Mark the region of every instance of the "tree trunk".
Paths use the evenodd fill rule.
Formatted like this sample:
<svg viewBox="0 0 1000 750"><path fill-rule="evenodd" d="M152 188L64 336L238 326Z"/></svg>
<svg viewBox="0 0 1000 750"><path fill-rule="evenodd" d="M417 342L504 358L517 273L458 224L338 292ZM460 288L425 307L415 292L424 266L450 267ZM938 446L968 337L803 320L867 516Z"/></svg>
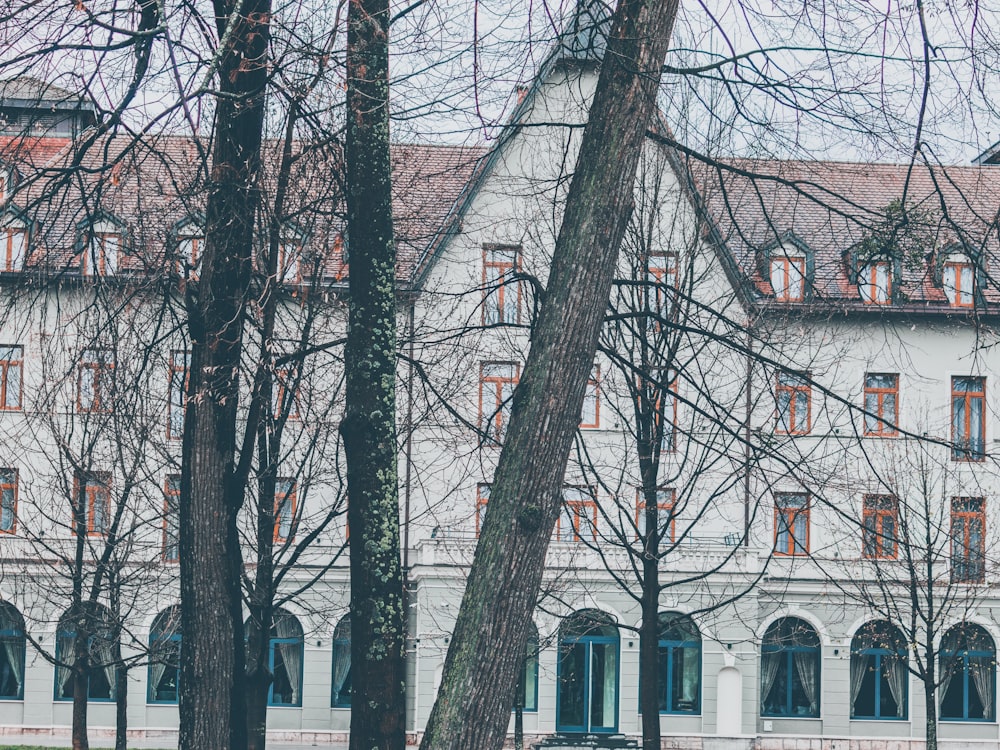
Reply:
<svg viewBox="0 0 1000 750"><path fill-rule="evenodd" d="M641 612L641 621L639 637L640 681L639 701L642 718L642 750L660 750L661 742L658 691L660 677L659 666L659 618L658 607L660 587L658 571L659 525L657 492L655 487L644 489L645 506L644 511L646 536L644 546Z"/></svg>
<svg viewBox="0 0 1000 750"><path fill-rule="evenodd" d="M345 351L346 407L341 429L346 454L350 543L352 638L352 706L350 747L354 750L402 750L405 741L404 624L402 578L400 562L395 403L396 320L395 315L395 250L392 223L388 96L388 36L389 8L387 0L351 0L348 13L346 154L348 227L351 258L349 276L349 325Z"/></svg>
<svg viewBox="0 0 1000 750"><path fill-rule="evenodd" d="M247 637L246 698L247 703L246 714L248 742L248 750L264 750L266 743L266 728L268 693L273 677L269 667L269 638L272 618L269 606L265 617L261 607L251 607Z"/></svg>
<svg viewBox="0 0 1000 750"><path fill-rule="evenodd" d="M621 241L632 210L636 168L645 133L654 109L659 79L677 9L676 0L621 0L615 13L611 35L568 197L545 297L520 385L515 392L510 427L494 478L488 509L445 664L443 680L422 741L423 750L492 750L501 747L509 720L517 671L523 663L528 627L537 596L547 548L560 506L562 481L607 304Z"/></svg>
<svg viewBox="0 0 1000 750"><path fill-rule="evenodd" d="M188 286L187 301L191 355L184 431L179 536L182 632L179 749L186 750L244 750L246 746L243 633L240 582L242 564L236 518L243 501L245 480L238 480L233 460L237 451L236 422L239 387L238 377L248 287L251 277L254 219L257 213L270 11L269 0L214 0L218 35L225 45L219 54L218 85L223 95L218 98L214 129L214 146L206 212L206 248L199 282ZM227 29L235 13L239 18Z"/></svg>
<svg viewBox="0 0 1000 750"><path fill-rule="evenodd" d="M121 661L120 645L116 645L115 651L118 662L115 667L115 676L116 684L115 689L116 723L115 750L127 750L128 744L127 732L128 728L128 718L127 714L128 700L127 690L128 670Z"/></svg>
<svg viewBox="0 0 1000 750"><path fill-rule="evenodd" d="M932 639L928 637L928 643L926 649L924 683L925 713L925 750L937 750L938 707L936 693L937 674L935 661L936 655Z"/></svg>
<svg viewBox="0 0 1000 750"><path fill-rule="evenodd" d="M84 644L80 644L79 630L74 643L75 660L73 670L72 742L72 750L89 750L88 731L89 662L87 638L82 639Z"/></svg>

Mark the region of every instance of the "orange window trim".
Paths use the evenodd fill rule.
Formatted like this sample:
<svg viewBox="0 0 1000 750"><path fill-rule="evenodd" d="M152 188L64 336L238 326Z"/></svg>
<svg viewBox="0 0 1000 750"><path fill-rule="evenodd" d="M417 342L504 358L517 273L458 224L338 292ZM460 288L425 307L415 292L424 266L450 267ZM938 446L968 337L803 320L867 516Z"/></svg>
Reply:
<svg viewBox="0 0 1000 750"><path fill-rule="evenodd" d="M504 400L503 389L505 385L516 385L519 380L520 367L518 363L510 362L486 362L481 365L479 410L480 414L479 422L482 426L486 414L485 409L486 391L492 390L494 411L490 412L496 436L503 434L504 424L504 413L502 408ZM492 365L508 366L513 368L514 377L510 378L502 376L489 376L485 374L486 368Z"/></svg>
<svg viewBox="0 0 1000 750"><path fill-rule="evenodd" d="M979 559L985 561L985 540L986 530L985 505L983 498L977 497L957 497L952 499L951 523L952 529L951 538L954 539L956 526L961 526L963 557L967 560ZM974 526L978 526L980 542L973 548L971 540L971 532ZM956 506L977 506L978 510L955 510Z"/></svg>
<svg viewBox="0 0 1000 750"><path fill-rule="evenodd" d="M162 543L162 559L166 562L178 562L178 557L167 557L167 552L169 541L169 527L171 514L177 512L179 507L180 493L180 477L176 476L167 478L164 489L164 511L162 528L163 534Z"/></svg>
<svg viewBox="0 0 1000 750"><path fill-rule="evenodd" d="M110 413L110 404L105 404L103 397L107 387L104 382L105 378L109 377L114 368L114 362L98 359L98 361L90 362L80 362L78 373L77 408L79 412L100 413ZM89 407L85 407L82 400L83 378L83 370L93 370L93 385L92 402ZM96 350L88 350L100 355L107 352Z"/></svg>
<svg viewBox="0 0 1000 750"><path fill-rule="evenodd" d="M23 382L23 353L22 356L10 359L0 360L0 411L9 411L20 410L22 406ZM10 371L13 369L19 370L17 399L16 397L16 406L7 406ZM21 350L20 346L11 346L11 350Z"/></svg>
<svg viewBox="0 0 1000 750"><path fill-rule="evenodd" d="M981 416L979 422L979 433L978 437L981 445L985 446L986 405L985 400L985 382L983 378L970 377L962 378L952 377L952 410L954 410L954 402L959 399L963 400L964 423L962 427L962 434L958 436L953 436L953 443L957 439L971 444L972 436L972 401L977 398L982 400ZM955 388L956 380L972 380L980 384L977 388L959 391ZM981 456L971 456L958 460L973 461L985 461L985 455ZM954 416L951 421L954 427Z"/></svg>
<svg viewBox="0 0 1000 750"><path fill-rule="evenodd" d="M516 296L515 320L511 321L505 318L507 287L507 278L519 271L521 248L517 246L493 245L485 245L482 252L482 284L483 294L482 321L483 325L487 325L487 305L492 304L489 300L494 297L497 310L497 315L499 323L520 323L522 302L520 284L515 283L513 292ZM495 289L490 289L489 270L496 270L497 284ZM503 252L513 253L514 261L498 260Z"/></svg>
<svg viewBox="0 0 1000 750"><path fill-rule="evenodd" d="M595 365L592 373L592 377L588 378L587 387L587 393L594 393L594 400L595 406L593 423L585 423L581 422L580 428L588 428L595 429L600 426L600 369L599 365Z"/></svg>
<svg viewBox="0 0 1000 750"><path fill-rule="evenodd" d="M11 481L4 481L0 478L0 494L11 489L13 496L13 507L12 511L13 519L10 529L0 529L0 533L14 535L17 531L17 527L18 515L17 511L18 507L18 469L7 468L0 471L0 477L8 476L11 477Z"/></svg>
<svg viewBox="0 0 1000 750"><path fill-rule="evenodd" d="M800 302L804 300L805 278L805 259L798 257L778 257L771 259L771 274L773 279L775 265L778 266L782 275L783 283L781 290L774 290L776 302ZM799 275L798 288L794 295L790 293L792 276L792 269L793 265L798 269Z"/></svg>
<svg viewBox="0 0 1000 750"><path fill-rule="evenodd" d="M27 253L27 242L28 234L25 229L11 227L5 228L5 249L4 270L10 272L22 270L14 267L14 243L15 237L21 236L25 254Z"/></svg>
<svg viewBox="0 0 1000 750"><path fill-rule="evenodd" d="M676 518L674 515L674 510L676 503L676 493L673 488L659 487L657 493L665 492L669 493L669 500L657 503L657 511L666 511L669 515L669 538L671 543L676 542ZM637 530L640 528L646 507L642 490L639 487L636 491L636 516L635 521Z"/></svg>
<svg viewBox="0 0 1000 750"><path fill-rule="evenodd" d="M99 508L99 504L103 506L105 523L110 523L110 476L104 473L95 473L82 476L78 475L74 476L74 489L77 503L83 504L80 510L84 513L87 529L86 536L102 537L106 535L106 530L100 530L96 528L96 513ZM75 512L73 522L73 534L77 533Z"/></svg>
<svg viewBox="0 0 1000 750"><path fill-rule="evenodd" d="M776 430L777 434L800 435L808 434L811 430L811 386L808 382L808 375L799 374L806 382L792 384L788 383L782 383L779 376L776 385L776 392L779 396L783 392L787 392L789 397L788 408L787 431L781 427L782 421L779 414L778 426ZM803 428L796 428L799 422L796 403L797 403L796 395L800 393L806 394L806 409L805 424Z"/></svg>
<svg viewBox="0 0 1000 750"><path fill-rule="evenodd" d="M293 482L289 491L286 493L276 491L274 501L274 520L273 539L274 543L284 543L294 538L296 514L297 510L297 489L295 483ZM281 535L281 517L280 512L284 503L290 503L291 531L288 537ZM289 481L287 480L279 480L279 484Z"/></svg>
<svg viewBox="0 0 1000 750"><path fill-rule="evenodd" d="M866 287L865 304L880 305L887 305L891 303L892 295L892 278L890 264L884 261L880 261L869 264L870 274ZM880 299L880 287L878 283L879 273L880 270L884 270L886 282L885 291L885 299Z"/></svg>
<svg viewBox="0 0 1000 750"><path fill-rule="evenodd" d="M581 528L582 519L590 517L592 539L596 541L597 537L597 515L598 511L596 501L592 500L565 500L564 505L571 511L573 531L573 542L583 541L583 534ZM558 532L557 536L565 542L565 537L562 532L561 526L566 514L562 513L557 521Z"/></svg>
<svg viewBox="0 0 1000 750"><path fill-rule="evenodd" d="M954 307L970 308L974 306L974 292L975 284L973 271L973 289L967 290L962 287L962 273L963 269L972 269L972 265L969 263L951 261L944 264L944 268L953 268L955 281L954 292L954 300L949 300ZM963 302L962 298L964 294L969 294L970 302Z"/></svg>
<svg viewBox="0 0 1000 750"><path fill-rule="evenodd" d="M892 560L897 559L898 553L897 535L898 531L898 501L894 497L882 495L869 495L864 497L863 523L862 556L867 559L885 559ZM887 534L885 530L887 520L891 522L893 534ZM891 507L879 507L882 501L891 500ZM871 544L867 543L870 534Z"/></svg>
<svg viewBox="0 0 1000 750"><path fill-rule="evenodd" d="M864 392L866 405L870 394L876 397L877 408L875 415L878 421L874 429L869 429L867 421L864 421L864 432L865 436L881 437L898 435L898 430L895 426L898 422L899 390L899 382L898 375L894 375L894 382L892 386L888 387L869 386L866 381ZM887 394L893 396L893 407L891 415L887 413L885 403ZM887 377L891 374L870 374Z"/></svg>
<svg viewBox="0 0 1000 750"><path fill-rule="evenodd" d="M480 536L481 526L486 508L489 501L489 491L490 485L480 483L477 487L477 492L475 518L475 534L477 539Z"/></svg>
<svg viewBox="0 0 1000 750"><path fill-rule="evenodd" d="M810 548L810 536L811 532L810 515L811 504L807 495L805 507L799 508L782 507L777 501L775 505L774 532L774 554L780 556L803 556L808 555ZM797 545L794 534L795 524L799 517L804 515L806 531L804 545ZM777 547L778 537L783 527L783 522L788 535L788 547L783 550ZM799 551L799 546L805 547Z"/></svg>
<svg viewBox="0 0 1000 750"><path fill-rule="evenodd" d="M186 396L189 380L189 374L186 362L182 360L182 364L178 364L178 354L183 354L185 361L187 357L187 352L172 351L171 354L169 367L168 396L168 411L172 412L174 408L185 408L174 404L172 391L175 381L176 376L182 375L182 385L184 396L182 401L186 402ZM173 413L168 413L167 426L167 435L168 439L181 439L183 435L176 435L172 433Z"/></svg>

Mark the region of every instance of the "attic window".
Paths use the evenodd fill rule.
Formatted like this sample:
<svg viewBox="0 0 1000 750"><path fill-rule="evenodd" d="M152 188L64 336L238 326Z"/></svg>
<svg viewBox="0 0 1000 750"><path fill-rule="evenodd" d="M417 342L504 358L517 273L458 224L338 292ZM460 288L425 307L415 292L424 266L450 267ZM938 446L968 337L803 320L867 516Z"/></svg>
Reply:
<svg viewBox="0 0 1000 750"><path fill-rule="evenodd" d="M87 234L81 264L81 273L86 276L108 276L115 275L119 269L119 263L123 245L123 238L120 229L109 222L99 222Z"/></svg>
<svg viewBox="0 0 1000 750"><path fill-rule="evenodd" d="M891 303L892 297L892 263L887 260L874 260L866 263L858 269L858 288L862 301L867 304L878 305L886 305Z"/></svg>
<svg viewBox="0 0 1000 750"><path fill-rule="evenodd" d="M975 290L975 268L967 256L956 254L948 257L943 264L942 275L942 285L950 304L955 307L970 308L974 306Z"/></svg>
<svg viewBox="0 0 1000 750"><path fill-rule="evenodd" d="M13 272L23 270L28 248L29 233L27 228L22 222L14 220L7 220L0 229L0 271L7 272Z"/></svg>
<svg viewBox="0 0 1000 750"><path fill-rule="evenodd" d="M11 195L13 184L12 174L10 170L1 166L0 167L0 204L6 203L9 199Z"/></svg>
<svg viewBox="0 0 1000 750"><path fill-rule="evenodd" d="M197 277L197 270L200 264L204 247L204 237L199 227L192 225L187 225L178 237L178 273L183 276Z"/></svg>
<svg viewBox="0 0 1000 750"><path fill-rule="evenodd" d="M770 262L770 281L776 301L783 302L802 302L805 296L806 258L802 255L772 255Z"/></svg>

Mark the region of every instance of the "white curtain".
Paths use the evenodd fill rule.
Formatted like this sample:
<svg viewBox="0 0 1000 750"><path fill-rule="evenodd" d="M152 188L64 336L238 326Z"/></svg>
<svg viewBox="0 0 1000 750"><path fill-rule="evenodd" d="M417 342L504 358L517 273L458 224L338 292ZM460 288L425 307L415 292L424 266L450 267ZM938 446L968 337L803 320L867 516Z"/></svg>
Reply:
<svg viewBox="0 0 1000 750"><path fill-rule="evenodd" d="M17 682L19 690L23 685L23 679L25 652L23 637L12 636L3 639L3 644L6 656L11 669Z"/></svg>
<svg viewBox="0 0 1000 750"><path fill-rule="evenodd" d="M292 692L292 704L298 704L300 699L303 657L303 638L301 629L294 617L286 615L279 615L275 622L275 633L278 638L296 639L294 641L275 644L282 658Z"/></svg>
<svg viewBox="0 0 1000 750"><path fill-rule="evenodd" d="M351 645L349 640L344 641L335 641L334 652L333 687L334 699L337 704L350 704L350 695L342 695L347 678L350 673L351 665Z"/></svg>
<svg viewBox="0 0 1000 750"><path fill-rule="evenodd" d="M75 636L61 631L57 636L58 640L58 656L62 664L57 665L56 669L57 691L60 697L67 693L67 682L70 678L72 673L71 668L75 661ZM70 695L72 691L70 688Z"/></svg>
<svg viewBox="0 0 1000 750"><path fill-rule="evenodd" d="M782 661L784 654L780 652L764 652L762 655L761 678L761 704L762 710L772 688Z"/></svg>
<svg viewBox="0 0 1000 750"><path fill-rule="evenodd" d="M994 670L990 657L972 657L969 661L969 667L970 675L983 707L983 719L993 719L993 696Z"/></svg>
<svg viewBox="0 0 1000 750"><path fill-rule="evenodd" d="M897 706L896 717L903 718L906 714L906 689L909 675L904 656L893 657L883 657L883 663L888 662L887 679L890 691Z"/></svg>
<svg viewBox="0 0 1000 750"><path fill-rule="evenodd" d="M615 727L615 713L617 705L616 685L617 671L617 643L612 644L595 645L594 648L603 648L606 654L604 669L603 696L603 710L602 727Z"/></svg>
<svg viewBox="0 0 1000 750"><path fill-rule="evenodd" d="M857 715L855 704L863 682L866 673L869 668L871 657L859 652L855 652L851 654L850 667L850 696L851 716Z"/></svg>
<svg viewBox="0 0 1000 750"><path fill-rule="evenodd" d="M813 651L793 651L795 666L806 697L809 702L811 713L816 714L818 706L816 699L817 695L816 672L816 653Z"/></svg>
<svg viewBox="0 0 1000 750"><path fill-rule="evenodd" d="M96 658L98 663L93 666L102 668L109 686L109 697L114 698L116 687L116 667L117 663L113 651L113 641L107 632L94 636L91 652Z"/></svg>
<svg viewBox="0 0 1000 750"><path fill-rule="evenodd" d="M946 640L943 644L946 650L946 656L942 657L942 680L938 691L939 711L943 704L951 683L957 672L956 666L962 664L961 657L956 658L953 651L949 648Z"/></svg>

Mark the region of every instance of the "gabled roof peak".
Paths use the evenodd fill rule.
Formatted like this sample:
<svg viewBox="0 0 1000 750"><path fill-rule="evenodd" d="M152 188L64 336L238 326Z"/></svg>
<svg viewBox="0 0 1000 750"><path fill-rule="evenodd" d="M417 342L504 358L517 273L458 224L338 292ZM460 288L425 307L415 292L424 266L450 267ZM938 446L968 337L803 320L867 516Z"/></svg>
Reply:
<svg viewBox="0 0 1000 750"><path fill-rule="evenodd" d="M572 15L560 34L559 55L562 59L569 59L581 62L601 62L605 53L612 15L611 9L601 0L579 0Z"/></svg>

